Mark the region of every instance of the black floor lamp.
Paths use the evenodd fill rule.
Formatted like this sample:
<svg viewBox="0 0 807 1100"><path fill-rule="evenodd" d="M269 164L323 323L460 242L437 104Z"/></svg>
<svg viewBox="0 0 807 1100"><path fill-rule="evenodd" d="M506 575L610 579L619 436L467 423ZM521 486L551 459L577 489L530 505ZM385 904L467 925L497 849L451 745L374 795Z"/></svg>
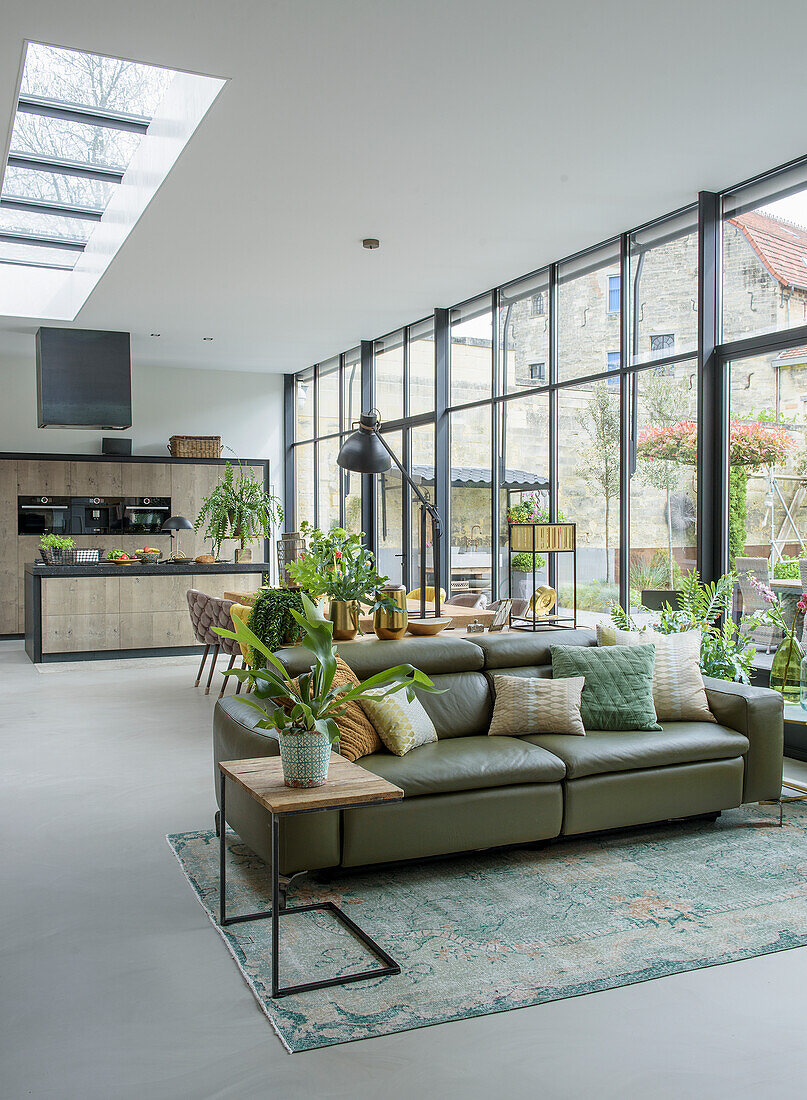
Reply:
<svg viewBox="0 0 807 1100"><path fill-rule="evenodd" d="M376 409L360 416L357 429L346 439L339 452L337 459L338 465L348 470L364 474L385 473L395 465L421 505L420 568L420 591L421 617L426 617L426 586L427 514L431 517L433 534L434 590L434 615L439 618L441 613L440 588L440 542L442 535L442 523L438 512L404 468L380 433L380 419Z"/></svg>

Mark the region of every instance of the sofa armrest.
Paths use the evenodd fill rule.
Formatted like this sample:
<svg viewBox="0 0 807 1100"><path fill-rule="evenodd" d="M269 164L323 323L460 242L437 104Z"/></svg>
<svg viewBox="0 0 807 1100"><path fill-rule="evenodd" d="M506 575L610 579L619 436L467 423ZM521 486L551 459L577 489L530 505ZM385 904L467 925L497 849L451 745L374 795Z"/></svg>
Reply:
<svg viewBox="0 0 807 1100"><path fill-rule="evenodd" d="M218 762L223 761L254 758L279 755L278 734L274 731L257 728L257 724L261 719L260 713L237 697L233 696L217 701L214 711L213 733L214 767L218 775Z"/></svg>
<svg viewBox="0 0 807 1100"><path fill-rule="evenodd" d="M755 687L709 677L704 678L709 707L719 723L743 733L749 739L749 748L745 760L743 802L751 802L778 798L781 792L783 759L783 700L780 694L770 689Z"/></svg>

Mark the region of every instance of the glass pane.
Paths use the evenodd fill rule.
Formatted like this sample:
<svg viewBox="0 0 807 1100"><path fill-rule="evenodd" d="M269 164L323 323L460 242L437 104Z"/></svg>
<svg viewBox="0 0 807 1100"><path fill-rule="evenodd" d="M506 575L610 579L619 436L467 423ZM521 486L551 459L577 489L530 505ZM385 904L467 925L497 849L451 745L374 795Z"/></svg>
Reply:
<svg viewBox="0 0 807 1100"><path fill-rule="evenodd" d="M807 183L804 166L799 167L764 183L764 192L760 184L726 196L723 207L722 278L722 320L724 341L787 329L807 324Z"/></svg>
<svg viewBox="0 0 807 1100"><path fill-rule="evenodd" d="M413 416L435 411L435 359L434 320L430 318L409 328L409 415Z"/></svg>
<svg viewBox="0 0 807 1100"><path fill-rule="evenodd" d="M344 391L344 430L351 430L352 425L360 416L362 412L361 403L361 366L360 349L354 349L345 354L343 383Z"/></svg>
<svg viewBox="0 0 807 1100"><path fill-rule="evenodd" d="M466 305L451 309L450 314L451 346L450 350L451 404L458 405L492 397L492 332L493 326L490 295L487 295Z"/></svg>
<svg viewBox="0 0 807 1100"><path fill-rule="evenodd" d="M381 574L389 577L391 582L403 584L403 502L402 481L400 473L394 465L389 472L377 475L377 570ZM401 432L385 433L386 441L397 457L403 462L403 444Z"/></svg>
<svg viewBox="0 0 807 1100"><path fill-rule="evenodd" d="M0 242L0 259L17 262L68 268L72 269L82 253L61 249L20 243Z"/></svg>
<svg viewBox="0 0 807 1100"><path fill-rule="evenodd" d="M318 436L334 434L340 432L339 401L339 357L335 357L318 367Z"/></svg>
<svg viewBox="0 0 807 1100"><path fill-rule="evenodd" d="M68 160L84 164L114 168L125 170L142 139L140 134L31 114L18 113L15 118L10 148L11 152L23 155L32 154Z"/></svg>
<svg viewBox="0 0 807 1100"><path fill-rule="evenodd" d="M511 393L548 383L549 347L549 297L548 272L543 272L536 276L501 289L498 323L499 359L502 392Z"/></svg>
<svg viewBox="0 0 807 1100"><path fill-rule="evenodd" d="M403 330L375 342L375 404L380 414L382 423L401 419L403 415Z"/></svg>
<svg viewBox="0 0 807 1100"><path fill-rule="evenodd" d="M314 445L310 443L294 447L295 467L296 509L296 525L298 529L304 520L312 524L315 522L314 505Z"/></svg>
<svg viewBox="0 0 807 1100"><path fill-rule="evenodd" d="M340 525L340 468L336 461L341 441L337 438L322 440L317 444L318 450L318 506L317 525L325 531Z"/></svg>
<svg viewBox="0 0 807 1100"><path fill-rule="evenodd" d="M86 242L95 223L77 218L43 214L32 212L11 210L0 208L0 232L20 232L44 236L64 238Z"/></svg>
<svg viewBox="0 0 807 1100"><path fill-rule="evenodd" d="M491 406L482 406L450 414L451 487L450 492L450 557L451 571L449 595L464 592L483 592L491 597L492 569L491 492Z"/></svg>
<svg viewBox="0 0 807 1100"><path fill-rule="evenodd" d="M578 623L587 626L606 619L612 604L618 602L619 486L620 471L619 454L619 378L558 390L558 461L559 465L558 518L577 523ZM572 567L570 555L558 555L558 594L560 607L570 611L572 604Z"/></svg>
<svg viewBox="0 0 807 1100"><path fill-rule="evenodd" d="M619 248L613 244L562 265L558 270L558 381L592 375L609 369L609 354L619 356L620 342L620 303Z"/></svg>
<svg viewBox="0 0 807 1100"><path fill-rule="evenodd" d="M630 272L629 323L631 363L639 363L697 349L698 246L697 208L631 235L629 257Z"/></svg>
<svg viewBox="0 0 807 1100"><path fill-rule="evenodd" d="M507 512L511 506L532 499L544 510L548 521L549 491L549 402L548 393L544 392L502 402L498 409L501 450L497 472L499 487L499 597L511 596L516 599L529 599L532 595L532 559L515 553L512 558L512 585L508 588L508 535ZM537 583L547 584L547 563L538 561Z"/></svg>
<svg viewBox="0 0 807 1100"><path fill-rule="evenodd" d="M433 503L435 496L435 429L433 423L412 429L410 434L412 459L411 474L426 498ZM411 537L409 590L414 590L421 585L421 521L422 505L412 495L410 525ZM425 548L426 578L426 586L434 586L433 563L433 537L431 519L426 513L426 544Z"/></svg>
<svg viewBox="0 0 807 1100"><path fill-rule="evenodd" d="M343 488L345 503L345 529L351 533L362 533L362 475L353 471L343 470Z"/></svg>
<svg viewBox="0 0 807 1100"><path fill-rule="evenodd" d="M309 368L297 374L295 384L295 441L310 439L314 436L314 421L313 417L314 397L314 373L313 368Z"/></svg>
<svg viewBox="0 0 807 1100"><path fill-rule="evenodd" d="M29 170L7 166L3 187L3 197L12 197L39 200L90 209L103 210L106 206L116 185L57 173Z"/></svg>
<svg viewBox="0 0 807 1100"><path fill-rule="evenodd" d="M65 103L98 107L109 110L151 117L155 112L175 74L170 70L118 59L30 42L27 49L21 87L21 94L40 96Z"/></svg>
<svg viewBox="0 0 807 1100"><path fill-rule="evenodd" d="M696 466L697 430L697 362L693 361L640 371L632 379L631 407L636 445L636 466L631 478L630 539L630 604L633 609L646 601L642 593L658 590L678 590L683 575L696 567L696 513L697 491Z"/></svg>
<svg viewBox="0 0 807 1100"><path fill-rule="evenodd" d="M744 559L762 559L763 568L770 568L772 573L782 575L781 559L807 558L807 502L805 497L807 458L807 348L801 347L775 354L768 354L733 361L729 368L731 417L729 471L729 546L730 564L740 572L759 567Z"/></svg>

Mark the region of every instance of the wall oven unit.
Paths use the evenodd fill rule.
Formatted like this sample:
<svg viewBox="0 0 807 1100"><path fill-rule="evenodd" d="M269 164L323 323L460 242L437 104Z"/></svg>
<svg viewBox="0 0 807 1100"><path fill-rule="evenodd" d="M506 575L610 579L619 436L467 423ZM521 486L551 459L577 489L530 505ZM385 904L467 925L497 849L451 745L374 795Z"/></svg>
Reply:
<svg viewBox="0 0 807 1100"><path fill-rule="evenodd" d="M123 533L138 534L155 534L160 533L163 523L171 516L171 499L162 497L125 498L123 514L124 518L123 527Z"/></svg>
<svg viewBox="0 0 807 1100"><path fill-rule="evenodd" d="M95 497L71 497L70 530L71 535L94 534L118 534L122 532L123 518L123 503L121 498Z"/></svg>
<svg viewBox="0 0 807 1100"><path fill-rule="evenodd" d="M18 496L18 535L34 535L49 534L64 535L69 532L70 499L66 497L43 496Z"/></svg>

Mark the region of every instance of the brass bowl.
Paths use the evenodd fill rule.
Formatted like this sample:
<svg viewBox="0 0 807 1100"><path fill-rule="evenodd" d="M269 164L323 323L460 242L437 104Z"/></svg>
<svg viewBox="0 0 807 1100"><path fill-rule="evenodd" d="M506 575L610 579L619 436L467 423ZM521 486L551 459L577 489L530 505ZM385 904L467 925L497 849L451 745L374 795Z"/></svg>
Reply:
<svg viewBox="0 0 807 1100"><path fill-rule="evenodd" d="M451 618L443 618L439 619L435 618L415 619L410 618L408 622L408 632L417 636L434 636L438 634L452 623Z"/></svg>

